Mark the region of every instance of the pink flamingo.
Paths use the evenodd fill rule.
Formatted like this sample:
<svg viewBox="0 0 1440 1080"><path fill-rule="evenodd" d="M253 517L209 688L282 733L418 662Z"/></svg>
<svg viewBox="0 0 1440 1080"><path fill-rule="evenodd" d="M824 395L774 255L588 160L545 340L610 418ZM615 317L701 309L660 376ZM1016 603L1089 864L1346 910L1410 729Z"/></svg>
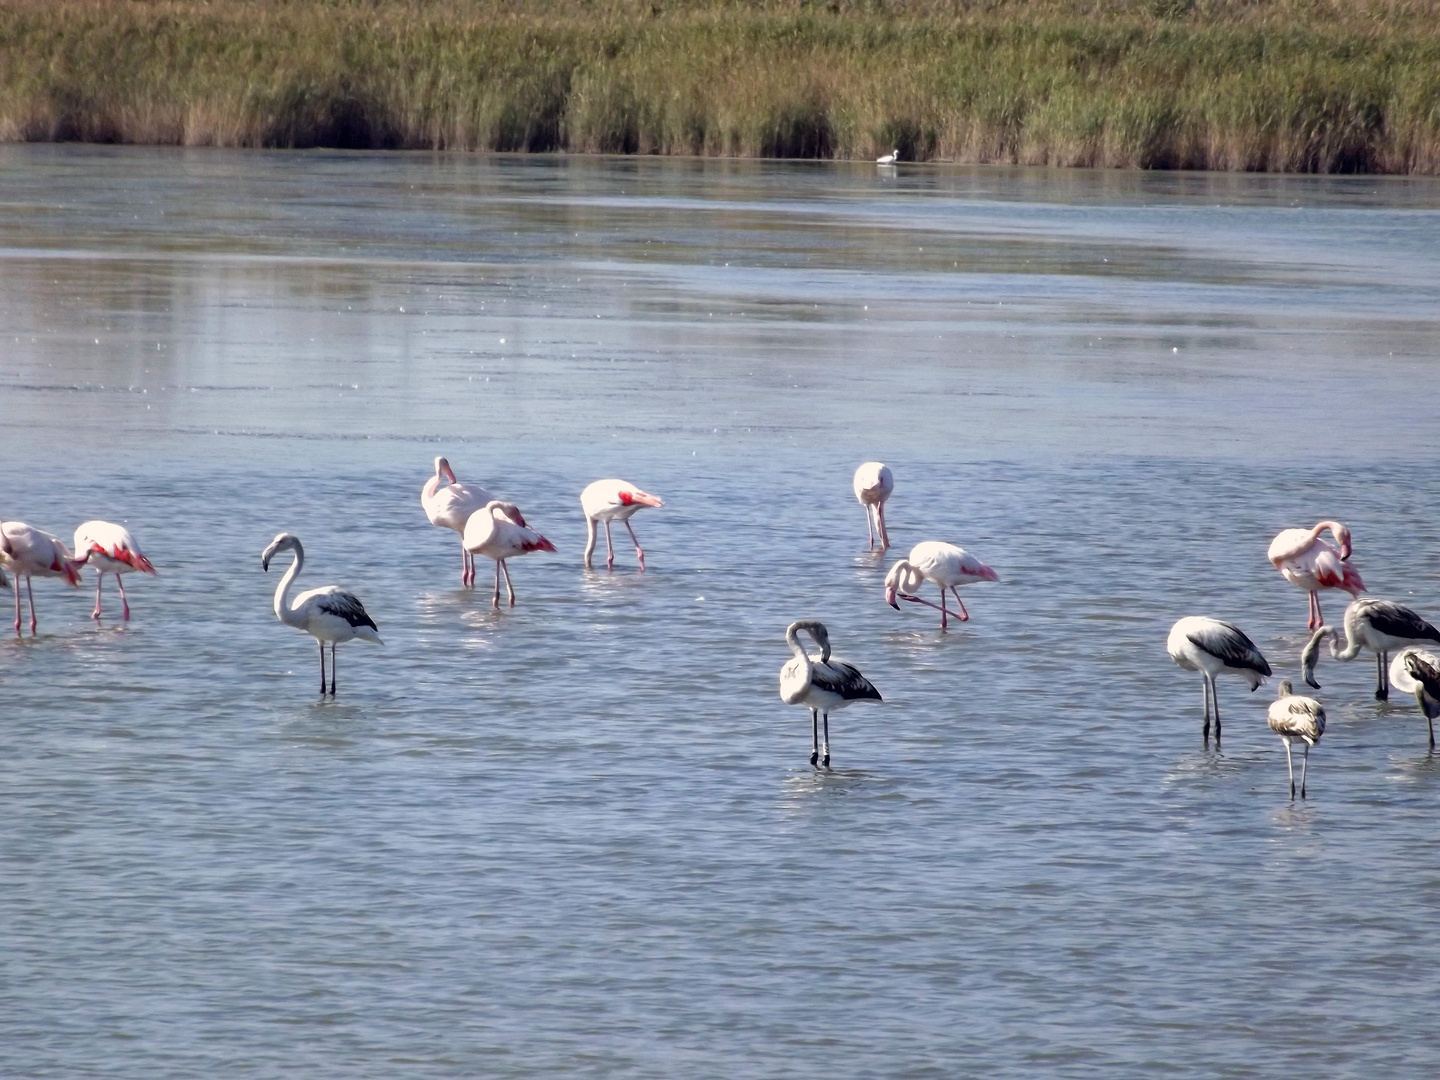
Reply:
<svg viewBox="0 0 1440 1080"><path fill-rule="evenodd" d="M464 529L463 541L466 552L485 555L497 561L492 608L499 609L500 579L503 570L510 606L515 606L516 597L505 560L534 551L556 552L554 545L542 535L526 526L522 515L513 505L496 500L491 500L471 516Z"/></svg>
<svg viewBox="0 0 1440 1080"><path fill-rule="evenodd" d="M24 523L11 521L0 523L0 562L14 573L15 613L14 625L17 636L21 633L22 620L18 580L24 576L30 611L30 626L32 637L36 634L37 625L31 581L32 576L64 578L73 588L80 583L79 567L84 565L84 559L74 559L59 538Z"/></svg>
<svg viewBox="0 0 1440 1080"><path fill-rule="evenodd" d="M948 588L960 606L959 621L968 621L969 617L956 587L983 581L999 581L995 571L958 546L942 542L931 541L917 544L905 559L897 560L885 578L885 601L899 611L897 597L941 610L943 630L948 624L945 592ZM925 580L935 581L941 592L941 605L936 605L913 594Z"/></svg>
<svg viewBox="0 0 1440 1080"><path fill-rule="evenodd" d="M882 554L890 545L884 517L884 505L893 491L894 481L891 469L882 463L873 461L864 463L856 469L852 483L852 490L866 512L870 549L875 549L875 532L879 533Z"/></svg>
<svg viewBox="0 0 1440 1080"><path fill-rule="evenodd" d="M157 574L154 567L141 551L131 534L123 526L100 520L93 520L83 524L77 529L74 538L76 556L97 569L96 600L92 618L98 620L101 616L101 590L105 573L114 573L122 599L123 619L130 620L130 613L121 575L138 570L153 575Z"/></svg>
<svg viewBox="0 0 1440 1080"><path fill-rule="evenodd" d="M1273 539L1266 556L1280 571L1286 580L1309 592L1309 618L1306 629L1314 631L1324 624L1317 591L1323 588L1339 588L1356 598L1366 588L1358 573L1348 563L1351 553L1351 536L1347 527L1335 521L1321 521L1311 529L1285 529ZM1321 539L1320 534L1328 529L1335 541L1333 545Z"/></svg>
<svg viewBox="0 0 1440 1080"><path fill-rule="evenodd" d="M448 460L443 457L435 457L435 475L424 485L421 495L422 506L432 525L451 529L463 535L469 518L478 510L494 498L491 492L478 485L458 482ZM473 556L462 543L462 586L473 587L475 576ZM444 488L440 486L442 479L449 482Z"/></svg>
<svg viewBox="0 0 1440 1080"><path fill-rule="evenodd" d="M629 518L645 507L662 507L664 502L658 497L648 494L622 480L612 478L595 481L586 487L581 495L582 508L587 520L588 537L584 553L584 567L591 569L591 558L597 542L597 521L604 522L607 544L607 570L613 570L614 556L610 525L612 521L619 521L625 525L634 543L640 570L645 571L644 553L629 523Z"/></svg>

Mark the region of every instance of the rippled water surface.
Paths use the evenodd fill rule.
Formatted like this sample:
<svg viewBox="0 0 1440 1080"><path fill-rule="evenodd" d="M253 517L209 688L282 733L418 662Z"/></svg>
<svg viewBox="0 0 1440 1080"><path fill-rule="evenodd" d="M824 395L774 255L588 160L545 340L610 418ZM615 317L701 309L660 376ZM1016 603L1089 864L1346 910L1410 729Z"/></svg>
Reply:
<svg viewBox="0 0 1440 1080"><path fill-rule="evenodd" d="M0 1072L8 1077L785 1076L1436 1076L1440 1039L1440 768L1413 702L1372 700L1372 663L1320 665L1330 727L1312 758L1309 801L1290 802L1282 746L1263 724L1272 691L1223 680L1224 749L1201 743L1199 681L1165 656L1168 625L1192 612L1234 619L1295 678L1306 600L1264 561L1274 532L1334 515L1353 527L1357 565L1372 590L1440 617L1436 396L1440 330L1440 185L1433 181L1148 175L779 164L0 147L0 512L64 536L90 517L128 521L161 574L129 584L134 619L90 621L93 589L36 581L41 633L0 645ZM889 515L898 552L925 538L958 541L995 567L1003 581L966 590L972 621L942 634L930 609L887 607L849 475L866 458L885 459L898 477ZM513 562L519 607L492 614L488 561L473 592L459 588L458 539L427 524L417 498L436 454L515 501L560 550ZM386 642L343 649L338 701L318 700L314 641L276 622L259 551L282 528L306 542L305 584L343 583L363 597ZM810 769L808 715L777 700L785 624L815 616L886 697L832 716L833 772ZM579 489L616 474L667 499L635 519L650 570L622 543L614 574L583 572Z"/></svg>

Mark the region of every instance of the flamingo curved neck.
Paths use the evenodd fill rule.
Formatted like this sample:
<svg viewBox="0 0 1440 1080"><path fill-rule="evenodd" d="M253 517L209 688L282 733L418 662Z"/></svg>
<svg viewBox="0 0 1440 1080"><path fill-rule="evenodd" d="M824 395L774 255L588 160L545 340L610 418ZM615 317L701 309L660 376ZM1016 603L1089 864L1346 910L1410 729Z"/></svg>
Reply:
<svg viewBox="0 0 1440 1080"><path fill-rule="evenodd" d="M274 606L277 617L288 625L304 628L297 613L290 603L288 594L295 580L303 567L304 556L302 548L297 545L291 549L295 555L294 560L278 584L274 599Z"/></svg>
<svg viewBox="0 0 1440 1080"><path fill-rule="evenodd" d="M1358 654L1362 647L1362 641L1357 634L1353 639L1349 635L1349 626L1343 629L1333 630L1331 634L1330 649L1332 657L1341 660L1351 660ZM1342 649L1341 642L1344 638L1345 644Z"/></svg>

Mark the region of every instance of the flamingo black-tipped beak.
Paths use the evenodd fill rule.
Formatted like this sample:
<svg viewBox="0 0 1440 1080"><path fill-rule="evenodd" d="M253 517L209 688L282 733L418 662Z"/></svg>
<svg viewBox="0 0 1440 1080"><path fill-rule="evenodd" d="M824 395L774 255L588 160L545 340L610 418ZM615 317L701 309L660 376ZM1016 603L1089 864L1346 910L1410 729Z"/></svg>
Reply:
<svg viewBox="0 0 1440 1080"><path fill-rule="evenodd" d="M892 587L887 587L885 591L885 600L888 605L897 610L900 610L896 596L896 589Z"/></svg>

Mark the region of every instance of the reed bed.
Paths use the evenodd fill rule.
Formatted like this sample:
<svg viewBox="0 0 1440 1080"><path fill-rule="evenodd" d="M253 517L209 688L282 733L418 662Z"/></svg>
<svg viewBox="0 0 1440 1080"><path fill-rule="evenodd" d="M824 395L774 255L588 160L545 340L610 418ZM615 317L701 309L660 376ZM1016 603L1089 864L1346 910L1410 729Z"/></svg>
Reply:
<svg viewBox="0 0 1440 1080"><path fill-rule="evenodd" d="M1097 167L1435 174L1440 171L1440 0L934 0L710 0L449 0L0 0L0 139L253 147L423 148L500 151L866 158L898 147L905 159Z"/></svg>

